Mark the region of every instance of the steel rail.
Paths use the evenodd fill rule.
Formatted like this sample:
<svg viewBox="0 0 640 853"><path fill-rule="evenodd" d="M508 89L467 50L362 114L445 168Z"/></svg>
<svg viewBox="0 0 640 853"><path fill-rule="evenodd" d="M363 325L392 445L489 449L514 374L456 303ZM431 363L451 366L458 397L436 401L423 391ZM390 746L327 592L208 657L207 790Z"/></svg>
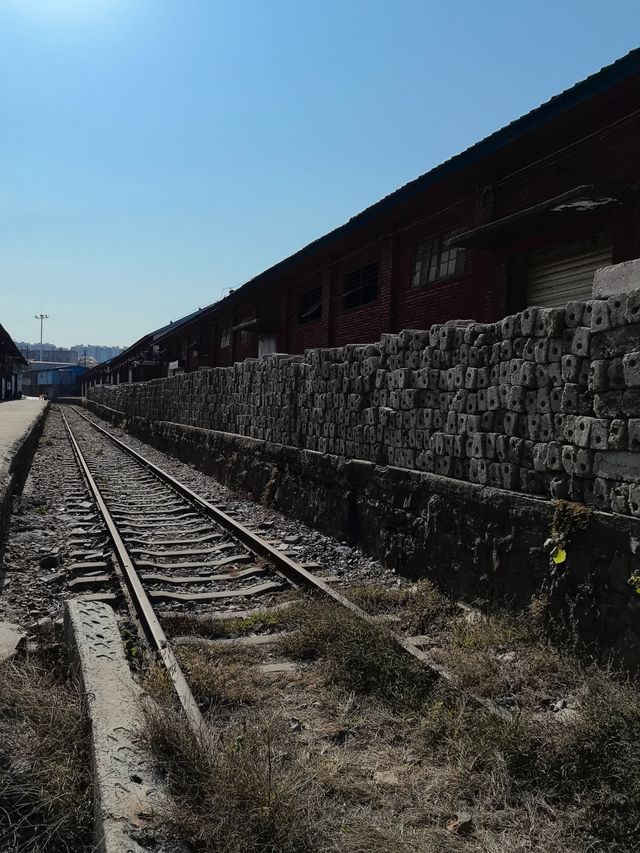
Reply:
<svg viewBox="0 0 640 853"><path fill-rule="evenodd" d="M90 471L65 415L61 412L64 423L77 460L106 525L122 571L122 578L129 592L139 619L149 643L162 661L169 675L182 708L191 727L198 732L204 725L204 721L189 686L157 617L111 514Z"/></svg>
<svg viewBox="0 0 640 853"><path fill-rule="evenodd" d="M271 562L281 574L293 584L306 586L320 592L365 621L375 623L375 618L314 574L279 551L259 536L231 517L113 435L74 406L72 410L138 462L153 471L156 476L194 504L258 556ZM449 671L437 662L428 652L397 632L389 629L398 644L408 653L439 677L455 685L455 680ZM497 717L512 720L511 713L490 700L469 692L468 697Z"/></svg>

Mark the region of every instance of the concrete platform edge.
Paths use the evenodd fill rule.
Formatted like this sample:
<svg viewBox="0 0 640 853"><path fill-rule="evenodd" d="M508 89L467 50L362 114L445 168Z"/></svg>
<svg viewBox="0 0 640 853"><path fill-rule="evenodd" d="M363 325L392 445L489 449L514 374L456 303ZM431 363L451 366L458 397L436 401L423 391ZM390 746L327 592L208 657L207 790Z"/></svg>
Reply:
<svg viewBox="0 0 640 853"><path fill-rule="evenodd" d="M13 496L21 491L27 476L36 447L42 433L49 407L47 404L32 423L29 429L20 439L15 446L11 460L8 466L0 465L0 540L3 537L8 524Z"/></svg>
<svg viewBox="0 0 640 853"><path fill-rule="evenodd" d="M64 624L65 638L72 665L83 690L91 726L91 747L94 782L94 840L96 853L143 853L150 848L147 843L153 835L152 818L162 807L162 798L151 758L141 744L137 734L142 721L142 691L133 679L126 659L114 611L106 603L70 600L65 603ZM153 849L161 851L163 846L154 838Z"/></svg>

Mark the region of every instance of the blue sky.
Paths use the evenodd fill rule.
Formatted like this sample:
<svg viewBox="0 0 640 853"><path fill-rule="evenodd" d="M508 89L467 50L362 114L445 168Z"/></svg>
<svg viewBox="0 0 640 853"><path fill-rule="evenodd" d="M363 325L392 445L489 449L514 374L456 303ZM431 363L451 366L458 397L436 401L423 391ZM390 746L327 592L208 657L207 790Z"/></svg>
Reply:
<svg viewBox="0 0 640 853"><path fill-rule="evenodd" d="M49 313L44 337L60 345L79 343L129 344L145 332L208 303L428 169L637 46L640 6L637 1L469 2L341 0L0 0L0 321L17 339L36 340L40 331L34 313Z"/></svg>

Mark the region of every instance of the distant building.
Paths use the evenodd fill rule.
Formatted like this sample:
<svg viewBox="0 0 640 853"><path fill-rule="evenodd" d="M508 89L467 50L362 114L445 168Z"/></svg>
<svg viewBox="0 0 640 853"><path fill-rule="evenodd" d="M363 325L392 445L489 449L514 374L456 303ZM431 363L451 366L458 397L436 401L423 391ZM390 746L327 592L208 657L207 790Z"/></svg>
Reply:
<svg viewBox="0 0 640 853"><path fill-rule="evenodd" d="M31 344L33 343L17 342L17 345L25 358L31 362L35 360L69 364L78 364L78 352L70 348L58 347L48 343L43 343L42 348L39 343Z"/></svg>
<svg viewBox="0 0 640 853"><path fill-rule="evenodd" d="M87 368L77 365L61 364L49 364L42 362L35 362L31 364L30 377L31 392L33 396L43 394L50 400L54 400L60 397L68 397L79 396L82 376L87 372ZM32 368L37 364L37 369Z"/></svg>
<svg viewBox="0 0 640 853"><path fill-rule="evenodd" d="M56 346L50 343L42 343L42 349L39 343L31 343L18 341L16 344L24 356L30 361L38 360L74 364L83 364L86 356L88 366L93 366L119 355L125 350L121 347L115 346L91 345L75 345L69 348ZM89 363L89 359L94 360Z"/></svg>
<svg viewBox="0 0 640 853"><path fill-rule="evenodd" d="M96 363L101 363L109 360L119 355L124 351L124 347L115 346L93 345L74 345L71 349L77 352L79 355L78 363L82 363L81 359L85 356L88 358L94 359Z"/></svg>

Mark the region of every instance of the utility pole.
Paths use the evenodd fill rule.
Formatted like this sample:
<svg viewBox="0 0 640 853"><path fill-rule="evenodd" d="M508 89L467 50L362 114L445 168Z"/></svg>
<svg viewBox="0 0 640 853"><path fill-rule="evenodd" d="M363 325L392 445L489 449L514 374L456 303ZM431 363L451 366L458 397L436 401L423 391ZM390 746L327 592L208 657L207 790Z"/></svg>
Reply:
<svg viewBox="0 0 640 853"><path fill-rule="evenodd" d="M44 320L49 318L49 315L43 314L42 313L38 315L35 315L35 319L40 320L40 361L42 361L43 352L42 348L43 344L43 324Z"/></svg>

